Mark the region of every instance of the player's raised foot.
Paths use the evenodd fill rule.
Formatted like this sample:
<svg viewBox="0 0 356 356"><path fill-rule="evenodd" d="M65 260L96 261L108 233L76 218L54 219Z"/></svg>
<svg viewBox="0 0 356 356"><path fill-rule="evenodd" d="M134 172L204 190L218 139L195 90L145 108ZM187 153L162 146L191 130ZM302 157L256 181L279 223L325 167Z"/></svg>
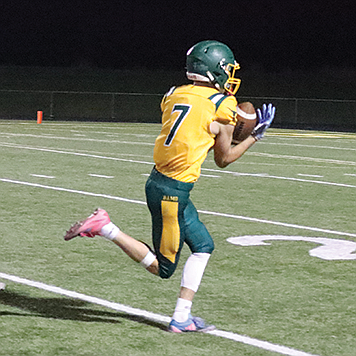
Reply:
<svg viewBox="0 0 356 356"><path fill-rule="evenodd" d="M87 218L72 225L70 229L65 233L64 239L67 241L77 236L82 236L93 237L97 235L101 235L100 232L103 226L111 222L107 212L105 210L98 208Z"/></svg>
<svg viewBox="0 0 356 356"><path fill-rule="evenodd" d="M179 333L186 332L207 332L215 329L215 326L206 324L204 320L202 318L196 317L189 315L189 317L187 321L183 322L178 322L173 319L172 320L169 325L168 330L171 332Z"/></svg>

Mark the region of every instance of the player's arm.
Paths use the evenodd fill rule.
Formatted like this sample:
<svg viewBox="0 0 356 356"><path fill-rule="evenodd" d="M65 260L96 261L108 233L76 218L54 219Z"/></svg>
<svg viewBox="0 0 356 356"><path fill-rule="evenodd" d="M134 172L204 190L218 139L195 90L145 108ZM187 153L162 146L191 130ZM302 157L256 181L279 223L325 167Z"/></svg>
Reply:
<svg viewBox="0 0 356 356"><path fill-rule="evenodd" d="M263 104L262 110L257 108L257 111L259 122L252 132L250 136L236 146L231 146L232 138L234 129L234 125L230 124L223 124L215 121L210 124L210 129L212 133L216 135L214 149L214 158L217 165L221 168L223 168L235 161L243 155L254 143L263 138L264 134L271 124L275 115L275 107L271 104L267 105Z"/></svg>
<svg viewBox="0 0 356 356"><path fill-rule="evenodd" d="M250 136L236 146L231 146L232 139L232 135L234 130L234 126L230 124L225 125L215 121L211 123L210 128L211 132L216 135L215 139L214 152L214 160L218 167L223 168L235 161L243 155L257 140L252 136Z"/></svg>

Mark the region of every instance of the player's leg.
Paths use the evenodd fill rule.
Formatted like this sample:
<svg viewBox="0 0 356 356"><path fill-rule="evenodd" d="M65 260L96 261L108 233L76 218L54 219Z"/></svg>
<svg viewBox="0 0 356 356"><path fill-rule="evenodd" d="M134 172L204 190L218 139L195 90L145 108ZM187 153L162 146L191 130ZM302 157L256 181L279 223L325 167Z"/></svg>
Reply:
<svg viewBox="0 0 356 356"><path fill-rule="evenodd" d="M205 331L212 330L214 326L205 324L203 320L199 318L195 318L191 316L192 301L199 287L207 264L214 247L213 241L206 228L198 218L198 214L193 204L190 202L185 210L186 222L186 234L185 241L193 252L185 264L182 277L180 293L170 325L170 330L174 332L191 331Z"/></svg>
<svg viewBox="0 0 356 356"><path fill-rule="evenodd" d="M146 191L147 201L152 217L152 226L155 254L143 243L122 232L117 226L112 223L106 211L102 209L98 209L88 218L73 225L63 238L67 241L77 236L84 236L93 237L97 235L103 236L112 241L124 251L129 257L138 262L150 272L163 278L168 278L174 273L179 259L180 251L185 241L180 239L180 224L183 224L183 220L179 222L179 216L183 217L183 211L189 199L189 192L192 188L193 184L179 182L164 176L154 169L146 184Z"/></svg>
<svg viewBox="0 0 356 356"><path fill-rule="evenodd" d="M204 271L205 267L210 256L210 254L205 253L203 254L192 254L188 259L183 272L182 283L178 300L177 299L176 307L169 326L169 331L177 333L195 331L206 332L215 329L215 326L206 324L204 320L200 318L191 316L192 302L200 284Z"/></svg>
<svg viewBox="0 0 356 356"><path fill-rule="evenodd" d="M189 200L189 192L194 185L191 184L179 182L170 178L166 177L154 170L151 175L146 184L146 195L148 207L150 211L152 219L152 237L154 250L158 260L159 268L159 274L161 278L170 278L175 271L180 257L180 253L184 243L184 210Z"/></svg>
<svg viewBox="0 0 356 356"><path fill-rule="evenodd" d="M181 287L184 288L182 294L189 295L184 289L192 290L195 294L199 287L207 264L214 249L214 242L204 224L199 219L198 212L190 199L189 202L184 212L186 226L185 231L185 242L189 247L192 253L188 259L184 267L181 284Z"/></svg>
<svg viewBox="0 0 356 356"><path fill-rule="evenodd" d="M158 261L156 257L148 247L143 243L135 239L121 231L112 239L115 244L121 248L129 257L135 261L140 263L146 270L155 275L159 275L159 268Z"/></svg>
<svg viewBox="0 0 356 356"><path fill-rule="evenodd" d="M124 251L130 258L139 263L150 272L158 276L158 262L155 255L151 251L145 244L135 239L121 231L116 225L112 223L106 211L102 209L97 209L94 213L87 218L74 224L67 232L64 238L67 241L77 236L82 236L93 237L97 235L102 236L112 241Z"/></svg>
<svg viewBox="0 0 356 356"><path fill-rule="evenodd" d="M177 266L182 248L187 235L192 235L191 239L194 240L194 234L198 234L202 227L195 208L189 198L189 193L193 186L192 184L178 182L153 171L146 184L146 195L149 208L152 216L153 238L153 242L159 265L159 275L163 278L169 278L174 272ZM211 242L209 248L203 246L202 240L211 238L203 225L206 233L196 239L202 242L196 245L190 242L190 247L198 250L201 249L210 253L193 253L189 258L184 268L180 293L172 320L169 326L169 330L173 332L194 331L206 331L211 330L215 327L206 324L202 319L191 316L190 313L193 298L199 286L203 273L213 247Z"/></svg>

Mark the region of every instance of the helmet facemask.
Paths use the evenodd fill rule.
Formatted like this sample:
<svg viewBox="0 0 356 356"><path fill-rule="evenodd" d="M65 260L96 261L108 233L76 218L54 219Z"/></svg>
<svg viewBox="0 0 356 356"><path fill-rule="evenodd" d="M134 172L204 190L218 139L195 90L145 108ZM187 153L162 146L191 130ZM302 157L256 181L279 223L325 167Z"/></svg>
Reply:
<svg viewBox="0 0 356 356"><path fill-rule="evenodd" d="M239 88L241 83L241 79L237 78L236 75L237 75L236 71L240 69L240 65L235 61L234 64L228 63L225 67L224 69L228 76L228 80L225 82L224 87L225 91L232 95L235 95Z"/></svg>
<svg viewBox="0 0 356 356"><path fill-rule="evenodd" d="M218 71L213 71L213 73L209 71L206 72L207 77L209 80L220 92L225 93L225 92L231 95L235 95L239 88L241 83L241 79L237 78L237 74L236 71L240 69L239 65L235 60L234 64L229 63L225 64L221 63L219 64L220 70Z"/></svg>

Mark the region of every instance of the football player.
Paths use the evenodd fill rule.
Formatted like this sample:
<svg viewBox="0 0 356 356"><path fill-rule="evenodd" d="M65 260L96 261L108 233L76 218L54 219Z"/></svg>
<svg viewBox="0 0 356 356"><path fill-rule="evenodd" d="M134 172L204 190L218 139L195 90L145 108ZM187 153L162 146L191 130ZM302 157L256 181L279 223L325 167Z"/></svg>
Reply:
<svg viewBox="0 0 356 356"><path fill-rule="evenodd" d="M197 211L190 198L190 192L199 177L202 165L210 149L214 148L214 159L218 167L225 167L241 157L257 140L261 139L273 120L275 109L272 105L264 105L262 111L258 109L259 123L249 137L237 145L231 145L236 118L237 101L235 95L240 85L240 79L236 77L239 67L230 48L219 41L201 41L188 50L186 60L187 77L193 83L172 88L166 93L161 102L162 118L162 126L161 131L155 142L154 153L155 165L146 183L146 192L147 204L152 217L152 231L153 249L144 243L124 233L111 221L106 210L98 209L86 219L73 225L65 236L65 240L69 240L78 235L91 237L99 235L111 240L129 256L150 272L162 278L170 278L176 269L184 242L188 245L191 253L184 266L179 297L168 329L173 332L202 331L212 330L214 326L206 324L201 318L193 317L191 311L193 298L200 285L206 265L214 249L214 242L205 226L199 219Z"/></svg>

